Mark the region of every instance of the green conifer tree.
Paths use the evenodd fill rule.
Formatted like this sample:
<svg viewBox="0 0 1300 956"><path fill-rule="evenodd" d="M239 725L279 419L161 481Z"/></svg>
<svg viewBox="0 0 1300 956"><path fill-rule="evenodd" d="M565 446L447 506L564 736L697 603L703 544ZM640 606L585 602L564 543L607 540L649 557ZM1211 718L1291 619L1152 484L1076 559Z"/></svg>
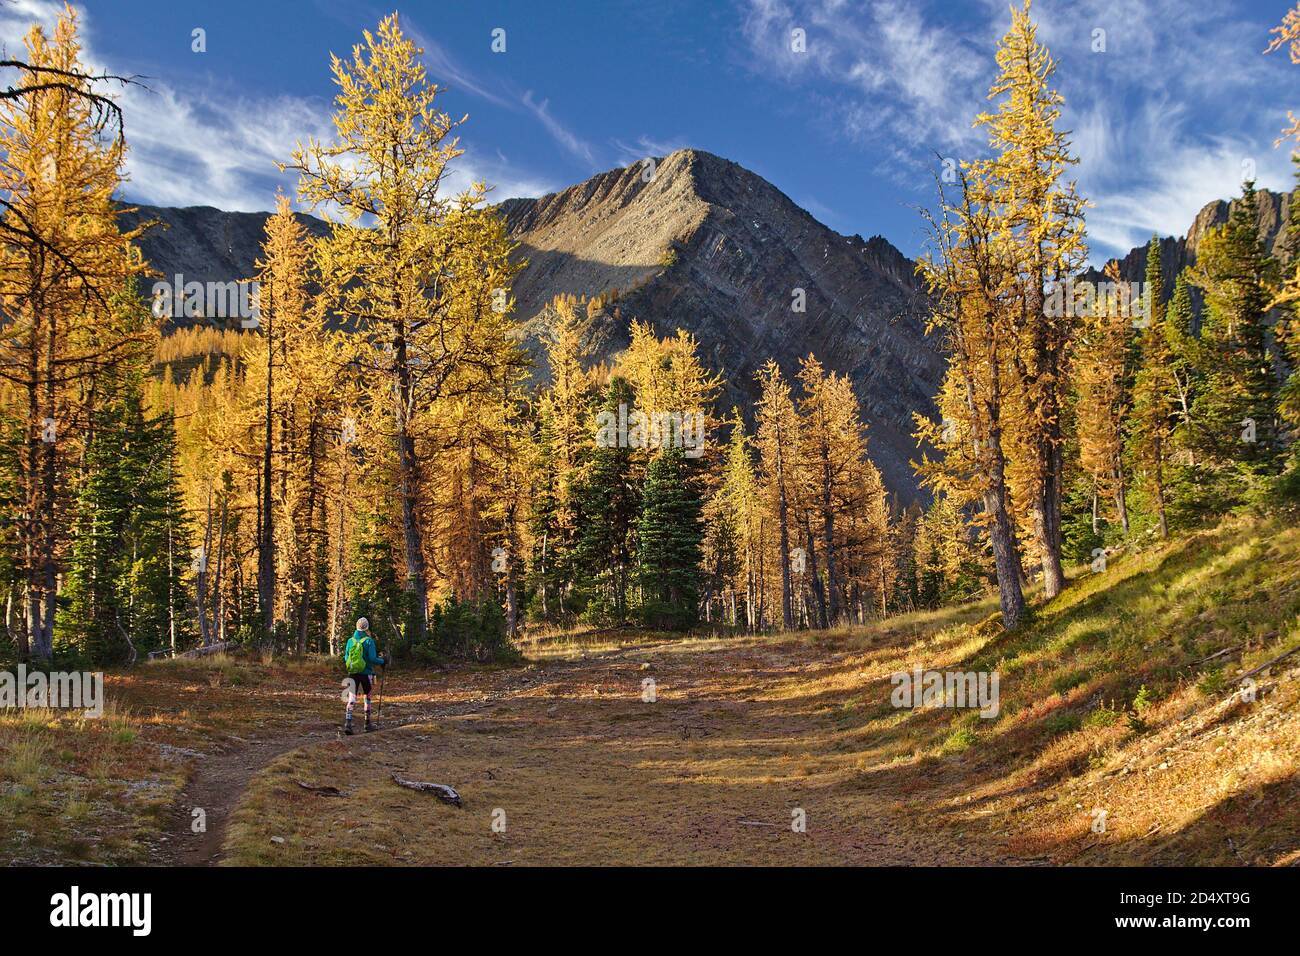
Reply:
<svg viewBox="0 0 1300 956"><path fill-rule="evenodd" d="M1278 381L1268 344L1267 319L1271 287L1276 277L1276 262L1267 253L1258 227L1258 201L1254 183L1248 181L1226 224L1207 235L1199 250L1195 281L1205 291L1205 307L1200 330L1200 367L1204 383L1191 403L1189 443L1214 476L1218 494L1225 501L1239 500L1250 479L1276 473L1281 461L1280 430L1278 426Z"/></svg>
<svg viewBox="0 0 1300 956"><path fill-rule="evenodd" d="M608 423L617 422L624 409L633 408L633 391L625 379L615 377L610 381L603 408L604 438L597 442L590 465L575 491L577 538L574 549L574 574L586 599L585 613L592 619L626 620L629 609L629 594L633 570L635 524L640 505L640 490L633 479L633 451Z"/></svg>
<svg viewBox="0 0 1300 956"><path fill-rule="evenodd" d="M184 584L190 561L190 533L177 480L175 435L171 414L151 415L143 404L143 361L104 372L97 383L101 393L93 414L78 487L66 588L57 631L61 648L94 665L131 661L154 649L185 645L193 634Z"/></svg>
<svg viewBox="0 0 1300 956"><path fill-rule="evenodd" d="M370 511L365 511L357 515L351 556L345 578L347 612L340 621L339 645L350 636L358 618L366 617L371 625L371 630L383 645L405 650L420 632L412 600L400 580L392 543L385 528L393 523Z"/></svg>
<svg viewBox="0 0 1300 956"><path fill-rule="evenodd" d="M1146 493L1161 539L1168 537L1166 490L1166 473L1176 409L1176 388L1171 369L1172 356L1166 334L1166 313L1160 243L1154 236L1149 243L1145 277L1143 326L1137 338L1138 353L1133 386L1133 401L1127 438L1127 450L1141 489Z"/></svg>
<svg viewBox="0 0 1300 956"><path fill-rule="evenodd" d="M697 582L700 574L703 534L701 518L702 502L690 479L685 458L680 448L670 445L653 458L647 470L637 527L638 543L638 578L641 586L643 615L649 625L686 629L697 621L699 598Z"/></svg>

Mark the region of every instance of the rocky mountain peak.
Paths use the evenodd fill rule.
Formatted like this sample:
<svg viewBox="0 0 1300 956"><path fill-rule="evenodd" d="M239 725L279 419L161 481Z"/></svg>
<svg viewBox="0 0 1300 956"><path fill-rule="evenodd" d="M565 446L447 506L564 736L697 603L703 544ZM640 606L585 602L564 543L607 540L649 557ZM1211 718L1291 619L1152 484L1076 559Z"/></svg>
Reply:
<svg viewBox="0 0 1300 956"><path fill-rule="evenodd" d="M520 314L531 319L530 339L540 341L548 321L544 307L559 292L600 298L605 306L590 318L586 335L594 361L608 359L627 344L631 320L647 321L662 336L684 328L696 337L708 362L725 376L725 405L736 405L747 417L757 396L755 372L770 357L792 376L800 358L813 353L829 368L852 376L861 398L873 456L891 488L908 501L919 493L908 462L916 456L911 414L930 409L943 367L933 342L924 336L925 299L911 262L883 238L844 237L823 225L766 180L731 161L700 150L687 149L603 173L563 191L535 199L509 199L500 207L528 265L514 287Z"/></svg>

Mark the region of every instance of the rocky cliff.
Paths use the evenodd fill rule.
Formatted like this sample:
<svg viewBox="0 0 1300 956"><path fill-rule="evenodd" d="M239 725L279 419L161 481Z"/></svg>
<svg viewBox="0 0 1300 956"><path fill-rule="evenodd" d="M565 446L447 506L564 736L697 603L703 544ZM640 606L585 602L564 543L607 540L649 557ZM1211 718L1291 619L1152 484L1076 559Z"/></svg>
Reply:
<svg viewBox="0 0 1300 956"><path fill-rule="evenodd" d="M182 274L186 282L224 282L251 277L256 272L255 262L260 256L265 223L270 213L227 212L208 206L181 208L141 206L128 208L119 215L123 229L134 228L144 222L155 222L155 226L147 231L138 242L145 259L163 280L172 281L176 274ZM329 226L318 218L299 214L299 218L313 235L325 235ZM146 291L156 279L149 276L144 283Z"/></svg>
<svg viewBox="0 0 1300 956"><path fill-rule="evenodd" d="M1204 205L1183 236L1160 238L1162 274L1167 295L1171 293L1178 275L1184 268L1195 264L1197 249L1209 230L1226 223L1239 200L1216 200ZM1283 249L1286 225L1293 203L1300 190L1287 193L1258 190L1258 220L1261 234L1270 253L1281 259L1286 259ZM1144 281L1148 250L1145 244L1132 250L1119 261L1121 277L1128 281ZM1091 272L1088 277L1100 279L1099 273ZM1200 293L1193 289L1198 304Z"/></svg>

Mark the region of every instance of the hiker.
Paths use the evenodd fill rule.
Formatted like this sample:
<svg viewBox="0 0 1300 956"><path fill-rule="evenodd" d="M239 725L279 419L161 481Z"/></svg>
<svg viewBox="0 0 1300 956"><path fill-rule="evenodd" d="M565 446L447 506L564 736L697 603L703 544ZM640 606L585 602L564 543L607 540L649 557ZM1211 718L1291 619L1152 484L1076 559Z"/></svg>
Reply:
<svg viewBox="0 0 1300 956"><path fill-rule="evenodd" d="M352 726L354 705L358 689L364 694L365 732L375 729L371 721L371 692L375 666L386 666L388 660L378 654L376 642L369 632L369 621L363 617L357 621L355 633L347 641L343 654L344 662L352 685L348 691L345 720L343 732L348 735L353 734Z"/></svg>

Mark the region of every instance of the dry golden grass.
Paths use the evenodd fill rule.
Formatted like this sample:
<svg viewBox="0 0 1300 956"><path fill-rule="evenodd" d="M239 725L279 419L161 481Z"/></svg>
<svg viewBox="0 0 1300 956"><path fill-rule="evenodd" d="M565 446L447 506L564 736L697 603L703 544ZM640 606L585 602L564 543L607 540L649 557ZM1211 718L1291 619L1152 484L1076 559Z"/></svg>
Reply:
<svg viewBox="0 0 1300 956"><path fill-rule="evenodd" d="M1241 520L1122 559L1102 575L1086 575L1039 613L1036 623L975 652L952 641L933 666L996 667L1002 674L1003 715L995 722L915 715L882 737L880 756L901 760L887 786L913 792L909 807L1001 840L1012 857L1093 864L1288 864L1300 849L1300 818L1285 808L1300 795L1300 717L1296 711L1300 657L1292 657L1269 676L1258 675L1257 702L1246 704L1235 693L1238 675L1300 644L1300 531L1285 522ZM940 760L934 750L944 729L955 729L966 720L978 741L958 760ZM1093 832L1098 810L1106 812L1103 832ZM1134 705L1140 694L1151 702L1139 713Z"/></svg>
<svg viewBox="0 0 1300 956"><path fill-rule="evenodd" d="M7 863L138 863L148 861L195 755L237 744L244 738L280 733L302 721L306 713L330 711L336 695L331 688L332 669L324 662L266 667L252 661L221 655L205 659L150 662L128 671L105 674L105 715L97 719L61 711L20 709L0 712L0 861Z"/></svg>
<svg viewBox="0 0 1300 956"><path fill-rule="evenodd" d="M109 676L114 712L98 723L27 711L0 717L0 857L11 862L158 860L163 817L195 763L178 747L225 755L206 767L290 748L252 779L226 833L226 862L253 864L978 864L1021 863L1292 864L1299 860L1300 654L1258 676L1254 703L1234 694L1239 675L1300 644L1300 531L1282 521L1234 519L1215 529L1119 557L1103 575L1080 570L1069 588L1015 633L997 628L992 600L858 627L789 635L676 637L626 631L534 635L523 666L437 673L396 671L388 680L384 733L330 739L340 709L335 663L224 659L156 664ZM932 670L998 671L1002 709L994 720L947 708L897 709L890 703L890 674L917 666ZM392 773L456 786L466 803L460 810L392 783ZM797 810L806 815L806 833L791 827ZM1094 832L1095 811L1105 811L1105 832ZM337 797L305 788L337 787ZM249 740L276 743L258 752Z"/></svg>

